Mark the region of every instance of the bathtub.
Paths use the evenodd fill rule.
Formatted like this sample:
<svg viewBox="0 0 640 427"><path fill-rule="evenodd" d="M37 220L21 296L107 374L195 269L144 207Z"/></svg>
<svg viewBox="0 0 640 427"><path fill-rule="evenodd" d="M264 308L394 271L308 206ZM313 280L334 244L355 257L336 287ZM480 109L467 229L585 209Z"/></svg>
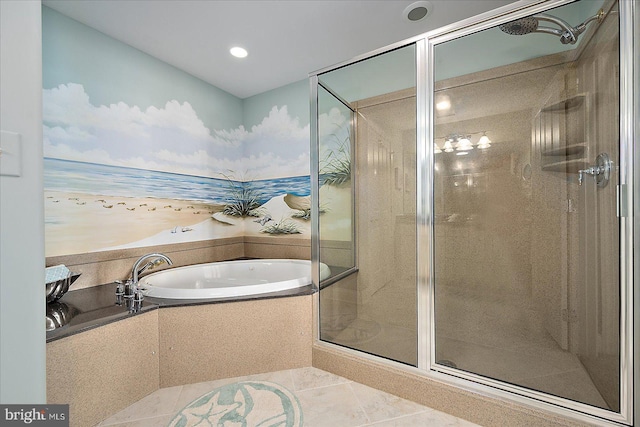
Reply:
<svg viewBox="0 0 640 427"><path fill-rule="evenodd" d="M169 269L148 275L138 281L145 296L157 298L186 299L201 299L234 297L254 295L293 289L306 286L311 284L311 262L307 260L281 259L256 259L208 263ZM321 278L329 277L330 273L329 267L321 263L320 274Z"/></svg>

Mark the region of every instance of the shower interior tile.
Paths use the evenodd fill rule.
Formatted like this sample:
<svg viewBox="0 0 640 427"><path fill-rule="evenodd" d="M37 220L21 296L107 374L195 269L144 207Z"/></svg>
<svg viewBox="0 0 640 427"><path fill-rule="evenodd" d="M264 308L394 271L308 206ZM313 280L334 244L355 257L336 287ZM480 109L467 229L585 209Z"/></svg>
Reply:
<svg viewBox="0 0 640 427"><path fill-rule="evenodd" d="M562 350L556 345L552 347L530 346L509 350L442 337L438 339L437 360L448 360L454 362L459 369L512 383L518 385L606 408L607 407L584 368L576 356Z"/></svg>
<svg viewBox="0 0 640 427"><path fill-rule="evenodd" d="M357 318L339 333L332 337L331 342L351 348L356 349L412 365L417 364L417 351L416 330L400 327L362 318Z"/></svg>
<svg viewBox="0 0 640 427"><path fill-rule="evenodd" d="M566 397L570 399L607 409L608 406L594 385L590 377L581 364L576 370L554 375L546 375L535 378L529 378L522 381L522 386L529 387L549 393Z"/></svg>

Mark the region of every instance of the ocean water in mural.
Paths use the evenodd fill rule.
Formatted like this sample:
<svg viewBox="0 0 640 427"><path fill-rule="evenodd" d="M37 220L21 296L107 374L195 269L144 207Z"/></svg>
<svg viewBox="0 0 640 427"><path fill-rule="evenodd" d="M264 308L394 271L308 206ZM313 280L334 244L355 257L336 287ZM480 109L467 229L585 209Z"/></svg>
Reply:
<svg viewBox="0 0 640 427"><path fill-rule="evenodd" d="M284 193L302 197L310 195L310 176L288 177L244 182L220 178L203 177L99 164L44 158L44 187L49 191L130 197L185 200L215 205L228 202L229 193L234 187L243 186L250 188L258 196L258 201L262 204Z"/></svg>

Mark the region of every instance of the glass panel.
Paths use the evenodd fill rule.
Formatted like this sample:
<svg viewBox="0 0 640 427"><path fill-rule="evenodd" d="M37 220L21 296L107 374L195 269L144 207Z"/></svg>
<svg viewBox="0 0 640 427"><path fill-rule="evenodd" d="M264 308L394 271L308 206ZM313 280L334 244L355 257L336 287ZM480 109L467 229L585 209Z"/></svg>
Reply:
<svg viewBox="0 0 640 427"><path fill-rule="evenodd" d="M620 285L619 280L619 225L616 213L616 166L619 162L618 75L618 17L616 3L590 0L572 3L537 15L436 45L434 51L436 71L434 204L435 208L435 356L438 364L619 412ZM552 15L576 25L602 15L588 22L575 44L561 44L560 35L549 33L525 33L536 26L559 27ZM478 61L466 61L471 51ZM603 6L605 14L597 15Z"/></svg>
<svg viewBox="0 0 640 427"><path fill-rule="evenodd" d="M320 76L320 81L356 111L354 135L356 143L352 145L356 183L353 199L349 188L329 183L322 172L324 155L320 151L321 169L320 208L321 262L334 266L328 243L348 234L346 229L337 234L330 234L349 222L345 220L347 208L338 207L353 202L355 210L357 269L347 276L320 288L320 335L323 340L413 365L417 363L416 267L416 108L415 85L415 47L412 45ZM326 123L342 122L347 116L347 109L339 107L337 99L319 87L319 112L333 118ZM331 135L328 125L321 135ZM323 118L319 117L319 129L323 128Z"/></svg>
<svg viewBox="0 0 640 427"><path fill-rule="evenodd" d="M329 275L321 273L321 283L355 267L354 220L352 166L352 134L353 112L344 104L319 85L318 90L318 134L319 156L319 213L320 261L330 267Z"/></svg>

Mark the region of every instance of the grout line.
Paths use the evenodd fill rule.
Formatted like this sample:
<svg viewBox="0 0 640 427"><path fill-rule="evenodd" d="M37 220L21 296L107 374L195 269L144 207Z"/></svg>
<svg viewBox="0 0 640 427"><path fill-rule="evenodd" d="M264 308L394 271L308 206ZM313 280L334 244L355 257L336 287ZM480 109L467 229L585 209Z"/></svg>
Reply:
<svg viewBox="0 0 640 427"><path fill-rule="evenodd" d="M371 424L372 421L364 407L361 400L355 392L352 386L352 382L348 384L348 386L352 394L358 403L358 404L360 408L364 414L368 422L364 425L368 424Z"/></svg>
<svg viewBox="0 0 640 427"><path fill-rule="evenodd" d="M99 426L102 427L118 426L119 425L137 421L149 419L174 415L177 413L175 406L179 399L185 385L179 386L171 386L156 390L154 393L169 388L180 387L175 394L175 398L171 408L171 411L166 413L156 413L152 415L143 417L137 417L124 421L113 424L102 424L106 421L121 412L129 410L132 406L137 404L142 400L151 395L151 394L144 397L133 403L119 412L100 422Z"/></svg>
<svg viewBox="0 0 640 427"><path fill-rule="evenodd" d="M432 412L439 412L431 408L425 407L425 409L414 413L397 416L398 417L387 418L373 422L368 422L370 423L360 425L354 427L362 427L375 426L377 424L390 421L401 420L410 417L425 413ZM460 418L450 415L457 419L461 420ZM451 414L446 414L449 415Z"/></svg>
<svg viewBox="0 0 640 427"><path fill-rule="evenodd" d="M327 384L314 387L303 388L299 389L293 377L293 371L303 369L307 369L307 367L303 368L296 368L290 370L292 378L293 390L291 391L296 392L319 389L333 386L337 385L348 384L354 382L346 378L318 368L312 367L308 367L326 374L330 374L344 381L342 381L331 384Z"/></svg>
<svg viewBox="0 0 640 427"><path fill-rule="evenodd" d="M290 380L291 388L292 388L291 392L296 396L297 399L296 390L296 386L293 373L294 369L289 369L288 372Z"/></svg>
<svg viewBox="0 0 640 427"><path fill-rule="evenodd" d="M295 390L295 392L304 392L312 390L317 390L325 388L337 386L346 384L350 385L353 381L347 380L348 381L331 384L318 386L316 387L311 387L298 390Z"/></svg>

